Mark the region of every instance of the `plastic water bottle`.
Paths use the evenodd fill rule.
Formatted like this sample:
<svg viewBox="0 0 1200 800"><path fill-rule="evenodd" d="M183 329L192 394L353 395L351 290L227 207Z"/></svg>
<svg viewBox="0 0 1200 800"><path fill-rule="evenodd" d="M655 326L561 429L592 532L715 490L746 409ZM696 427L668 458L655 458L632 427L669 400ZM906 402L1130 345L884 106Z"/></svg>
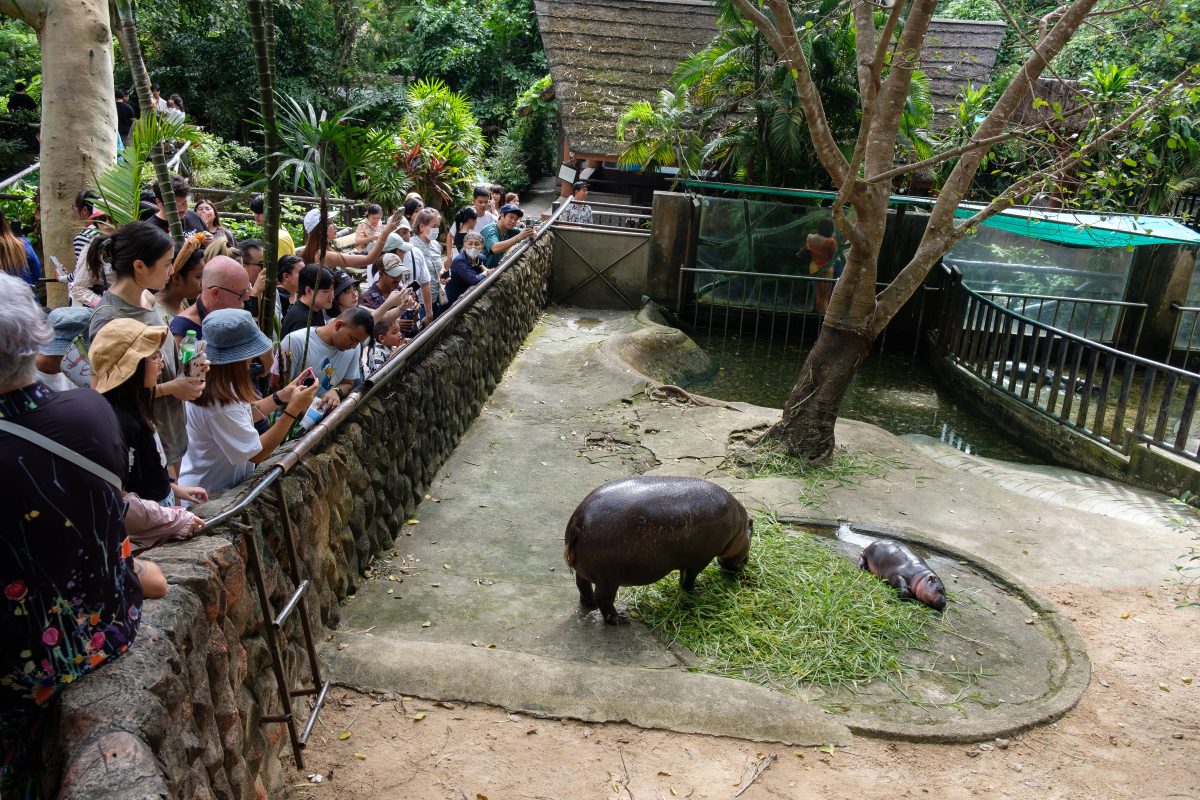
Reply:
<svg viewBox="0 0 1200 800"><path fill-rule="evenodd" d="M196 357L199 347L196 332L188 330L180 347L180 361L185 375L191 376L191 370L187 365Z"/></svg>
<svg viewBox="0 0 1200 800"><path fill-rule="evenodd" d="M313 426L323 418L324 412L316 408L315 402L309 408L303 417L299 420L299 426L302 431L306 432L312 429Z"/></svg>

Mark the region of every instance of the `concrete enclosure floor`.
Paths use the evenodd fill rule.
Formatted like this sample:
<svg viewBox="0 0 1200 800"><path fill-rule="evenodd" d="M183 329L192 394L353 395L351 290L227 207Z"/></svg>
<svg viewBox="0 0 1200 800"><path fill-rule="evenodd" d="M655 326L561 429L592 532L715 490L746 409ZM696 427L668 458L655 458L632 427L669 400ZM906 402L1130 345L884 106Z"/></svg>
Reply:
<svg viewBox="0 0 1200 800"><path fill-rule="evenodd" d="M1117 488L1100 486L1081 500L1076 475L1039 471L1035 491L1015 479L998 482L985 466L971 469L927 442L904 440L865 423L839 421L839 444L885 456L905 466L858 486L833 488L820 510L803 505L793 482L779 478L739 480L713 470L725 456L731 432L771 423L779 411L738 404L682 407L646 396L647 379L613 354L633 337L655 334L628 314L556 308L548 312L398 538L390 558L379 559L344 609L342 627L321 652L334 681L355 689L488 704L541 716L631 722L639 726L795 744L845 744L854 730L911 739L974 740L1004 734L1059 716L1074 704L1088 682L1088 659L1070 623L1021 582L1135 587L1162 582L1191 533L1170 516L1166 499L1135 492L1125 498L1139 513L1122 515ZM614 628L579 610L575 583L562 561L562 534L569 514L588 491L607 480L636 473L694 475L714 480L732 490L749 507L769 508L784 517L846 519L863 530L898 534L927 548L939 572L963 600L952 620L958 634L930 649L940 658L966 663L981 676L969 693L920 679L898 688L881 681L856 692L813 693L802 698L747 683L688 672L680 658L639 624Z"/></svg>

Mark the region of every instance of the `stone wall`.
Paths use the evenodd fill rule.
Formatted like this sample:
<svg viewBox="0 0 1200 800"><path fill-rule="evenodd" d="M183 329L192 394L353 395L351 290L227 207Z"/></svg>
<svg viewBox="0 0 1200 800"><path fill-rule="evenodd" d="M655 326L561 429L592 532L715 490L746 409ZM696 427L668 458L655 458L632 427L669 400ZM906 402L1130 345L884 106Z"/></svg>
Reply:
<svg viewBox="0 0 1200 800"><path fill-rule="evenodd" d="M235 799L263 797L280 785L281 756L291 758L286 729L282 724L260 724L261 715L281 712L256 594L245 563L245 541L228 528L154 550L149 556L162 566L172 586L165 599L146 603L140 634L129 653L63 693L55 724L46 737L47 775L57 778L59 796L75 800L170 797ZM391 547L395 536L497 383L546 306L554 235L545 235L448 329L436 346L383 386L277 485L282 486L306 576L314 582L308 603L318 639L338 620L338 601L348 595L373 556ZM277 610L294 588L279 564L281 523L271 488L246 518L259 539L272 604ZM289 683L297 688L307 680L308 664L297 614L287 622L285 659ZM199 510L208 518L233 505L248 490L242 486L214 499ZM298 698L296 712L301 724L309 713L306 698Z"/></svg>

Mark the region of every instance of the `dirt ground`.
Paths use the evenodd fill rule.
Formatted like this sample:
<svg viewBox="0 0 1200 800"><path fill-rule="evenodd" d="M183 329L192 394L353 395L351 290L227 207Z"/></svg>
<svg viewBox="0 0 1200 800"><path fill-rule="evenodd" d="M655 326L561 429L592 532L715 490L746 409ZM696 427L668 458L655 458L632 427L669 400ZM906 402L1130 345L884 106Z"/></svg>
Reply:
<svg viewBox="0 0 1200 800"><path fill-rule="evenodd" d="M1199 607L1176 607L1174 586L1102 590L1071 584L1032 587L1059 605L1084 638L1093 666L1092 681L1077 707L1063 719L1012 738L968 745L911 744L859 737L845 748L802 748L637 728L620 724L598 725L511 715L498 708L333 690L306 752L306 769L298 772L285 752L285 796L290 800L396 798L466 800L524 798L626 798L632 800L683 798L866 798L883 797L1120 799L1200 798L1200 670L1196 663Z"/></svg>

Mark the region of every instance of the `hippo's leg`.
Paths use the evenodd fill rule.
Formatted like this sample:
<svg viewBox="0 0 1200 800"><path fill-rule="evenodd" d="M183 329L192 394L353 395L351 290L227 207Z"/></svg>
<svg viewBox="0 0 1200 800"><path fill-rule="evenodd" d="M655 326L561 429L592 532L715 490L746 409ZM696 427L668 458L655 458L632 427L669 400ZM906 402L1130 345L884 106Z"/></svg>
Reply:
<svg viewBox="0 0 1200 800"><path fill-rule="evenodd" d="M591 609L595 608L596 604L594 599L592 586L591 582L576 573L576 582L580 596L580 603L584 608Z"/></svg>
<svg viewBox="0 0 1200 800"><path fill-rule="evenodd" d="M696 581L703 567L697 568L684 567L680 569L680 584L683 591L695 595L700 595L699 591L695 586Z"/></svg>
<svg viewBox="0 0 1200 800"><path fill-rule="evenodd" d="M902 599L908 599L913 597L911 589L905 577L900 575L894 575L889 581L898 592L898 596Z"/></svg>
<svg viewBox="0 0 1200 800"><path fill-rule="evenodd" d="M864 569L869 571L869 566L867 558L864 551L863 555L861 553L858 561L858 565L860 569Z"/></svg>
<svg viewBox="0 0 1200 800"><path fill-rule="evenodd" d="M626 615L617 611L614 604L619 585L610 585L598 582L595 585L594 598L606 624L613 625L629 624L629 620Z"/></svg>

